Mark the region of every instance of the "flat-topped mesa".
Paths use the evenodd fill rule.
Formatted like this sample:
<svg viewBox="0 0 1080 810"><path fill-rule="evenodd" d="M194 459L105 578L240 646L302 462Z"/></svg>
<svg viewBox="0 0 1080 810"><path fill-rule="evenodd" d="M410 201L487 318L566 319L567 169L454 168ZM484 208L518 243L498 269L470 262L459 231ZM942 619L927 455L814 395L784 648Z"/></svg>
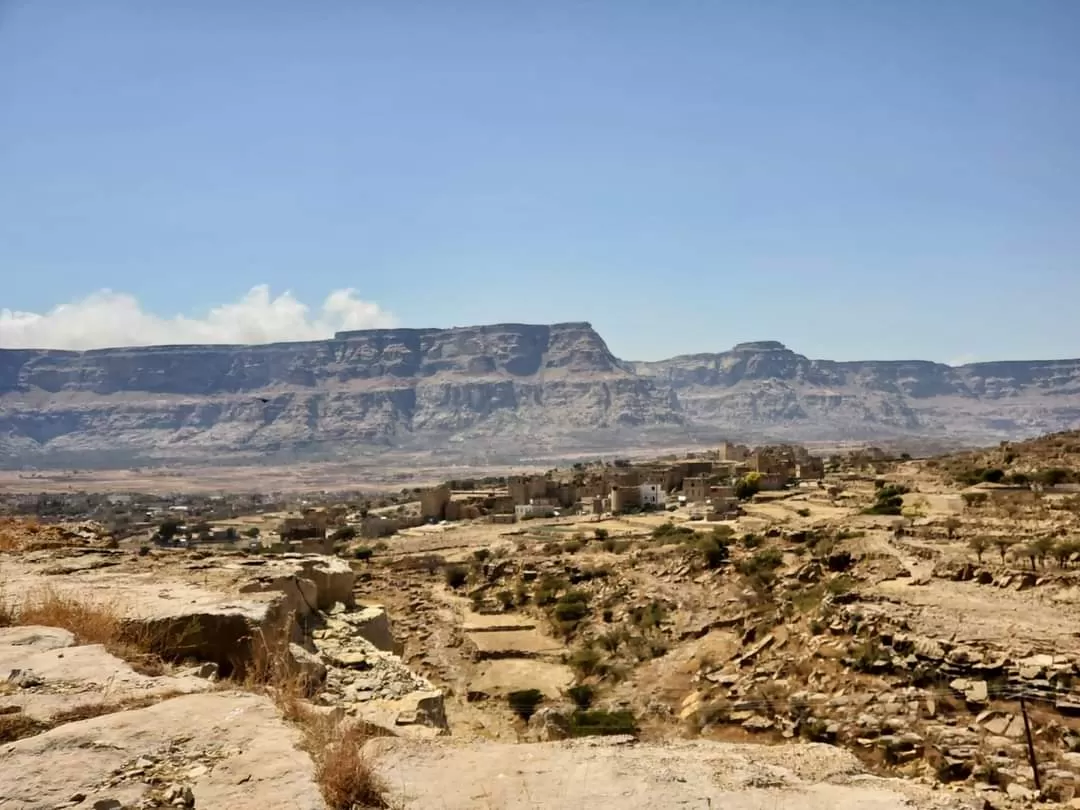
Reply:
<svg viewBox="0 0 1080 810"><path fill-rule="evenodd" d="M790 351L782 342L771 340L742 342L735 345L730 352L755 352L778 351Z"/></svg>
<svg viewBox="0 0 1080 810"><path fill-rule="evenodd" d="M136 459L205 461L226 453L251 460L272 452L316 458L344 458L359 449L438 452L457 458L520 460L627 447L666 446L690 436L753 434L758 437L815 440L948 436L988 442L1077 427L1080 416L1080 360L981 363L955 367L926 361L844 362L811 359L772 339L741 342L728 351L688 354L648 363L618 360L588 321L547 324L508 323L447 328L347 330L323 340L255 345L150 346L78 351L0 349L0 465L128 466Z"/></svg>
<svg viewBox="0 0 1080 810"><path fill-rule="evenodd" d="M394 376L410 375L427 376L442 373L489 374L507 374L517 377L533 375L545 370L560 370L601 373L622 371L618 362L600 336L588 322L569 322L547 325L509 323L439 329L388 329L343 331L336 334L334 340L344 344L343 354L356 363L387 364L386 372Z"/></svg>

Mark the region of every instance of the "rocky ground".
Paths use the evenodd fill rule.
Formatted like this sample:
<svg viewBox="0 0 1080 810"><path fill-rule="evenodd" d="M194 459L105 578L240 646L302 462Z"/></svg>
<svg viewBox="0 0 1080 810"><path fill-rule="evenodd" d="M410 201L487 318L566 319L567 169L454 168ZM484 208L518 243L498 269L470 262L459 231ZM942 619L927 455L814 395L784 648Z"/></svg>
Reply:
<svg viewBox="0 0 1080 810"><path fill-rule="evenodd" d="M1003 511L986 504L971 507L913 467L894 471L913 488L906 518L859 514L874 497L874 481L853 478L834 490L811 488L759 498L737 521L709 525L680 512L596 521L565 519L514 526L466 524L408 530L364 560L114 547L92 525L26 532L0 554L0 787L0 808L359 807L329 774L327 752L341 752L344 729L361 730L351 744L363 761L384 789L375 806L451 808L571 807L603 801L622 807L836 807L1021 808L1036 802L1080 807L1080 578L1071 559L1032 561L1012 547L974 549L973 537L999 532L1069 531L1075 516L1069 510ZM1038 788L1029 763L1021 697L1025 702L1039 774Z"/></svg>

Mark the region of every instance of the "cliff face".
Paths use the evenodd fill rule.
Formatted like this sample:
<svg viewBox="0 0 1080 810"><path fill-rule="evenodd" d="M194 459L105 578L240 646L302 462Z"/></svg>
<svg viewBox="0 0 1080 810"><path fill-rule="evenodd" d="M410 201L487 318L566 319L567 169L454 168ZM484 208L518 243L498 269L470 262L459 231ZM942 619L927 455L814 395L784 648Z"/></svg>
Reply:
<svg viewBox="0 0 1080 810"><path fill-rule="evenodd" d="M746 435L809 440L935 436L988 441L1080 426L1080 360L986 363L955 367L921 361L841 363L809 359L771 341L742 344L727 352L683 356L649 364L619 361L588 323L543 326L511 324L450 329L403 329L344 332L324 341L253 346L168 346L87 351L0 350L0 460L7 464L68 460L91 464L158 458L202 460L280 452L333 456L393 450L435 450L461 457L493 459L643 445L653 442Z"/></svg>

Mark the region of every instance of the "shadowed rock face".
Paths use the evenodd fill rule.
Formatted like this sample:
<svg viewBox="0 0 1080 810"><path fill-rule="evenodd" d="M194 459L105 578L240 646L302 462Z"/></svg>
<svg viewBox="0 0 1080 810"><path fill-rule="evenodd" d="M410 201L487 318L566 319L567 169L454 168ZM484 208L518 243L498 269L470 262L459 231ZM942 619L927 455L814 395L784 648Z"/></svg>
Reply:
<svg viewBox="0 0 1080 810"><path fill-rule="evenodd" d="M812 440L891 438L918 436L994 441L1080 425L1080 360L982 363L956 367L921 361L840 363L806 358L773 341L744 342L728 352L687 355L653 363L619 361L587 322L550 325L507 324L447 329L393 329L341 332L330 340L253 346L161 346L88 351L0 350L0 463L125 464L138 459L214 460L224 453L254 457L274 453L332 456L360 451L438 450L450 457L496 460L572 451L590 452L623 446L735 436Z"/></svg>

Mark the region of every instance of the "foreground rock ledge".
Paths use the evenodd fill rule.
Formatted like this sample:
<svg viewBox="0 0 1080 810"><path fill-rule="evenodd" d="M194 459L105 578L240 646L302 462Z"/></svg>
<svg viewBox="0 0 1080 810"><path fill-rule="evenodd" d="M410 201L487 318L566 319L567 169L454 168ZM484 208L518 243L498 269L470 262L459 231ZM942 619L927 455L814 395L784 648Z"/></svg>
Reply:
<svg viewBox="0 0 1080 810"><path fill-rule="evenodd" d="M266 698L236 691L176 697L147 708L120 712L64 725L50 731L0 747L0 806L7 810L27 810L67 806L73 795L85 795L77 806L91 808L98 802L112 801L134 806L153 789L191 790L195 807L236 810L267 810L274 807L295 810L326 810L313 776L313 765L309 756L298 748L299 733L282 720L278 711Z"/></svg>
<svg viewBox="0 0 1080 810"><path fill-rule="evenodd" d="M826 745L755 746L695 741L666 744L635 744L622 737L540 744L460 744L382 738L369 743L366 751L389 786L391 806L404 806L412 810L445 810L449 808L498 808L502 810L552 810L575 807L608 807L623 810L659 810L712 807L718 810L933 810L974 810L983 804L973 798L929 789L919 784L867 775L848 752Z"/></svg>

